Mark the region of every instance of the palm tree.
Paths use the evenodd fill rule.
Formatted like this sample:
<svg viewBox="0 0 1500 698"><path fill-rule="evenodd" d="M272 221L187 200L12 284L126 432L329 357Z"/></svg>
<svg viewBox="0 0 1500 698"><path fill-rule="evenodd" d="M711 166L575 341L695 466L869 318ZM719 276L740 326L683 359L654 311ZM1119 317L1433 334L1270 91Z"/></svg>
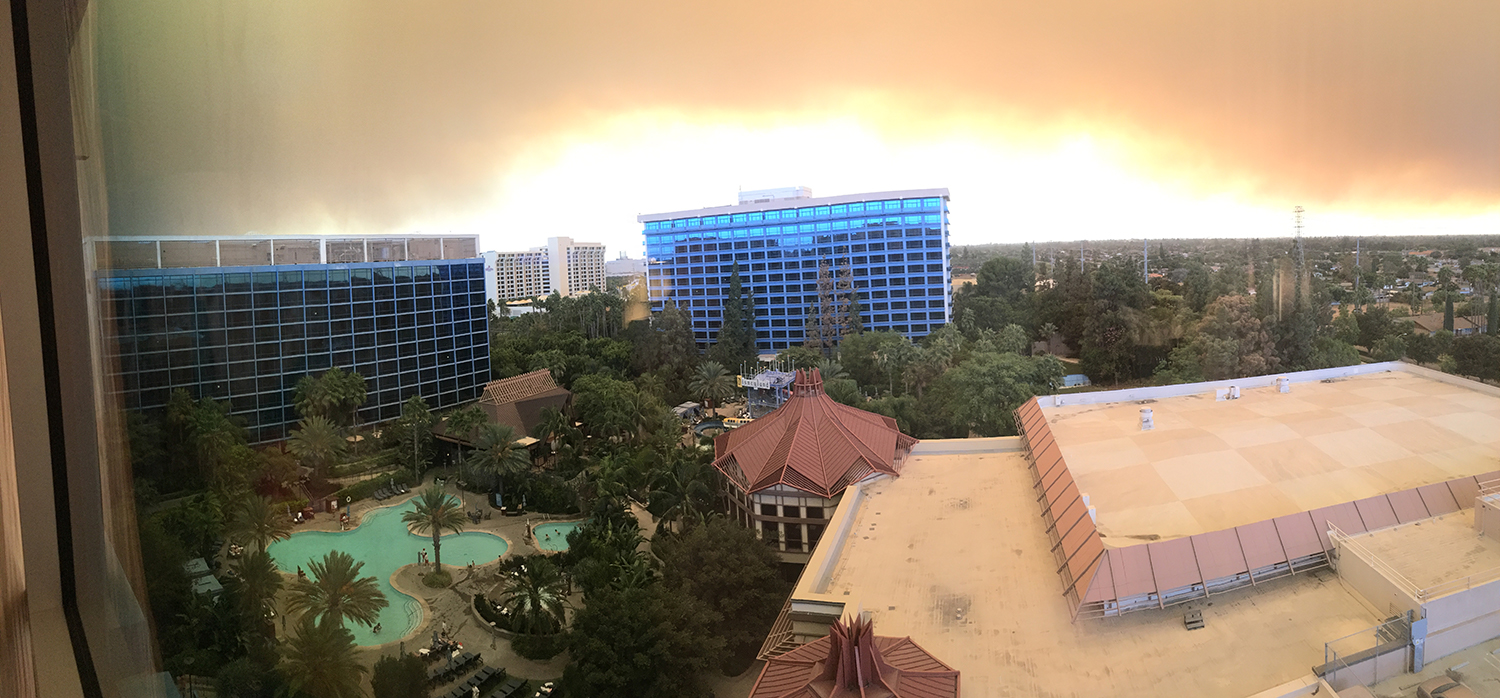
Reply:
<svg viewBox="0 0 1500 698"><path fill-rule="evenodd" d="M230 578L229 585L235 592L241 603L241 611L255 629L259 631L265 622L266 611L272 607L276 594L282 589L283 583L282 575L269 555L262 551L246 553L234 566L234 576Z"/></svg>
<svg viewBox="0 0 1500 698"><path fill-rule="evenodd" d="M520 569L510 573L504 582L497 603L512 620L512 631L530 634L550 634L560 631L566 619L566 585L558 568L546 557L531 560Z"/></svg>
<svg viewBox="0 0 1500 698"><path fill-rule="evenodd" d="M722 365L713 361L706 361L701 363L689 384L689 390L697 397L703 400L709 408L713 409L714 403L734 395L734 383Z"/></svg>
<svg viewBox="0 0 1500 698"><path fill-rule="evenodd" d="M357 659L353 633L336 623L314 623L311 618L304 616L298 625L296 634L288 639L284 649L281 670L290 689L297 695L317 696L321 698L359 698L363 695L361 687L362 675L369 670Z"/></svg>
<svg viewBox="0 0 1500 698"><path fill-rule="evenodd" d="M304 376L297 384L294 397L294 403L299 413L305 418L320 416L345 426L353 425L357 421L357 411L367 400L367 388L365 379L356 372L335 367L319 376Z"/></svg>
<svg viewBox="0 0 1500 698"><path fill-rule="evenodd" d="M574 430L571 419L561 411L553 407L545 407L541 410L537 424L533 427L532 436L544 442L550 443Z"/></svg>
<svg viewBox="0 0 1500 698"><path fill-rule="evenodd" d="M847 372L842 366L840 362L834 359L825 357L826 358L819 359L815 366L818 370L822 379L825 383L848 378Z"/></svg>
<svg viewBox="0 0 1500 698"><path fill-rule="evenodd" d="M257 496L250 496L241 501L230 524L231 538L239 540L263 553L270 543L290 537L291 527L290 517L274 508L268 498Z"/></svg>
<svg viewBox="0 0 1500 698"><path fill-rule="evenodd" d="M359 577L363 563L340 551L331 551L325 555L322 561L308 560L308 577L298 579L289 593L288 604L289 610L317 618L320 623L332 622L341 626L346 618L367 626L374 626L379 611L388 605L373 576Z"/></svg>
<svg viewBox="0 0 1500 698"><path fill-rule="evenodd" d="M518 475L530 471L531 463L529 454L526 449L516 443L517 433L509 426L504 424L490 423L481 427L475 440L475 448L470 454L466 463L471 469L489 474L496 483L503 477Z"/></svg>
<svg viewBox="0 0 1500 698"><path fill-rule="evenodd" d="M692 457L678 459L655 473L650 484L649 510L658 520L658 530L668 530L677 522L688 525L710 511L715 491L712 467Z"/></svg>
<svg viewBox="0 0 1500 698"><path fill-rule="evenodd" d="M434 555L434 570L441 570L440 537L444 531L461 532L465 526L467 519L461 508L453 498L447 495L438 486L430 486L414 499L415 508L403 514L403 521L408 524L418 533L428 533L432 535Z"/></svg>
<svg viewBox="0 0 1500 698"><path fill-rule="evenodd" d="M288 449L300 459L302 463L311 467L320 475L326 475L328 467L335 463L337 459L343 455L347 446L342 429L326 418L319 416L305 418L299 425L299 429L293 431L288 442Z"/></svg>
<svg viewBox="0 0 1500 698"><path fill-rule="evenodd" d="M489 418L477 403L451 412L445 417L446 425L446 434L450 437L462 441L473 442L474 431L480 428L488 422Z"/></svg>

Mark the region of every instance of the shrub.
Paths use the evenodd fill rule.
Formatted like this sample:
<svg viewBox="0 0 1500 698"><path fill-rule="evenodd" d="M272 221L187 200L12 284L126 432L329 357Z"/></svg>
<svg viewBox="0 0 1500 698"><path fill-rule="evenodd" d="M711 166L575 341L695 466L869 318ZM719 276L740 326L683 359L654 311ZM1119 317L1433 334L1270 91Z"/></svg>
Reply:
<svg viewBox="0 0 1500 698"><path fill-rule="evenodd" d="M543 661L548 660L560 653L566 648L566 633L557 633L549 635L516 634L511 641L511 645L516 654L525 658L537 661Z"/></svg>
<svg viewBox="0 0 1500 698"><path fill-rule="evenodd" d="M377 490L387 487L392 482L398 484L411 486L418 483L416 477L410 470L402 469L390 473L358 482L343 488L335 493L341 503L345 501L346 496L356 501L372 497Z"/></svg>

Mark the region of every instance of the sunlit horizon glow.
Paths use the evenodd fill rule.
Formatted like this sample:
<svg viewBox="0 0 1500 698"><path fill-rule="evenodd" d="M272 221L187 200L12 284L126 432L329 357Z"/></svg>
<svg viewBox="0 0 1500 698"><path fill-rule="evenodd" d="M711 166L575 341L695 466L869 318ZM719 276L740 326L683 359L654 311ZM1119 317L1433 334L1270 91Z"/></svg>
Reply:
<svg viewBox="0 0 1500 698"><path fill-rule="evenodd" d="M999 135L955 129L926 138L889 138L856 117L830 117L811 123L775 116L755 125L709 117L695 123L679 112L641 112L609 119L584 132L560 133L519 153L495 184L496 200L492 209L438 224L441 229L481 235L488 248L507 249L541 245L551 235L606 243L611 259L623 251L638 259L643 243L636 215L733 205L737 191L800 185L812 187L815 196L936 187L952 190L953 244L1056 242L1094 239L1271 237L1292 236L1293 206L1304 205L1304 234L1320 236L1500 234L1500 206L1483 207L1467 202L1337 202L1324 207L1292 200L1267 200L1250 179L1212 184L1193 180L1188 171L1156 177L1130 159L1152 147L1103 139L1086 132L1048 134L1025 146ZM548 231L528 238L509 231Z"/></svg>
<svg viewBox="0 0 1500 698"><path fill-rule="evenodd" d="M100 25L112 27L100 47L101 125L111 233L127 235L469 232L497 250L540 246L548 236L570 236L638 256L643 246L636 215L732 204L737 190L806 185L818 196L932 187L951 189L953 243L1291 235L1293 206L1304 206L1307 235L1500 234L1500 3L1215 2L1168 0L1127 6L1112 0L956 2L918 11L903 2L804 3L767 0L753 7L668 0L590 4L449 0L440 11L396 0L336 0L279 6L231 0L160 0L145 6L103 2Z"/></svg>

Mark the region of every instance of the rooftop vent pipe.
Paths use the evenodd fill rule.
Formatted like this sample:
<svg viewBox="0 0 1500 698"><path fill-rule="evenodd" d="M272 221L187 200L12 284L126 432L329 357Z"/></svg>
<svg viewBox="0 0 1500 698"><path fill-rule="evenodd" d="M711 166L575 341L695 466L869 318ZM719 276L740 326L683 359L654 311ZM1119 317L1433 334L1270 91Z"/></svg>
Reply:
<svg viewBox="0 0 1500 698"><path fill-rule="evenodd" d="M1140 410L1141 428L1142 431L1149 431L1154 429L1153 410L1150 408L1143 408Z"/></svg>
<svg viewBox="0 0 1500 698"><path fill-rule="evenodd" d="M1279 377L1277 380L1278 389L1280 393L1289 393L1291 384L1289 377Z"/></svg>

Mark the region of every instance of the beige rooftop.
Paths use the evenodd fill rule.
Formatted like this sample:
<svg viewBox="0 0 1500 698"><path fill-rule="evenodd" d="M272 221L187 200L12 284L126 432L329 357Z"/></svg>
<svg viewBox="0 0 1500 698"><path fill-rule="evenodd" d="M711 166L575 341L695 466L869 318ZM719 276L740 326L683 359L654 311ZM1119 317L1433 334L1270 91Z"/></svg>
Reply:
<svg viewBox="0 0 1500 698"><path fill-rule="evenodd" d="M914 448L901 476L862 485L863 496L846 497L837 516L852 516L851 530L839 546L826 536L795 590L792 599L844 603L846 612L867 611L881 632L910 637L962 673L964 698L995 696L1160 696L1167 685L1171 695L1244 697L1306 675L1310 666L1323 662L1323 642L1369 627L1378 620L1325 569L1294 575L1183 607L1145 611L1118 618L1072 620L1071 610L1059 590L1056 566L1038 509L1032 477L1017 439L926 441ZM1205 629L1184 631L1182 615L1188 608L1204 612Z"/></svg>
<svg viewBox="0 0 1500 698"><path fill-rule="evenodd" d="M1209 532L1495 470L1500 459L1500 396L1410 370L1350 376L1327 382L1296 382L1285 395L1274 386L1242 389L1239 400L1217 401L1213 392L1151 400L1052 407L1043 402L1043 412L1078 487L1098 512L1097 525L1110 548ZM1140 409L1153 409L1154 430L1141 431Z"/></svg>

